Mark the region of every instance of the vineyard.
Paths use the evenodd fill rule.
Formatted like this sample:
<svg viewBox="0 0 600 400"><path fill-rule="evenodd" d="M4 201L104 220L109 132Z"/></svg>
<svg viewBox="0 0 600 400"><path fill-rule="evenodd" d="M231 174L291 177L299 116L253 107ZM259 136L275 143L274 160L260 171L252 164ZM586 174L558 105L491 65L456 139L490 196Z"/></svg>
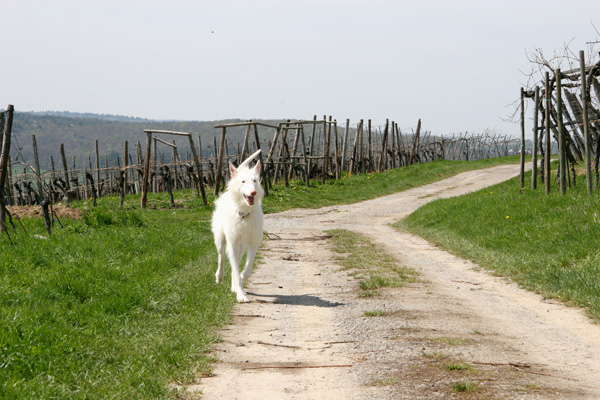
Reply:
<svg viewBox="0 0 600 400"><path fill-rule="evenodd" d="M95 206L97 198L104 196L120 196L122 205L127 194L141 194L141 206L145 208L148 193L169 192L174 207L173 190L192 189L207 203L206 191L216 194L222 191L227 180L228 162L236 165L249 154L260 148L263 180L266 196L274 183L281 182L287 188L291 180L302 180L308 185L315 180L323 182L339 179L345 174L369 173L438 160L476 160L518 154L520 145L518 141L492 131L476 134L462 133L447 137L436 135L422 129L420 119L415 129L402 131L396 122L387 120L384 126L372 126L371 120L362 120L352 125L348 119L342 127L333 117L301 121L283 121L275 125L257 121L240 122L216 125L212 143L203 144L200 135L190 132L144 129L145 139L132 144L124 140L122 153L114 157L102 153L99 140L95 141L94 157L90 156L84 166L69 153L68 144L60 143L58 159L51 155L49 170L41 170L35 134L31 136L34 160L28 160L10 145L14 107L9 106L6 112L0 114L4 142L2 172L3 201L7 205L47 205L89 198Z"/></svg>

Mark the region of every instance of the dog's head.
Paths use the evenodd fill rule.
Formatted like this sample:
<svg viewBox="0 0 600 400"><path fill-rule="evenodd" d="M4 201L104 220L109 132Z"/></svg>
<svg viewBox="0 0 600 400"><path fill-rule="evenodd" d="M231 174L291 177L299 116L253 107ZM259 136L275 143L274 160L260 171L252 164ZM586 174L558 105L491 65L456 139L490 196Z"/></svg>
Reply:
<svg viewBox="0 0 600 400"><path fill-rule="evenodd" d="M237 197L242 197L248 206L252 206L256 203L260 203L263 196L263 190L261 186L261 175L260 177L261 166L260 161L253 167L248 167L248 162L258 155L258 152L246 160L237 169L229 162L229 166L231 177L228 187Z"/></svg>

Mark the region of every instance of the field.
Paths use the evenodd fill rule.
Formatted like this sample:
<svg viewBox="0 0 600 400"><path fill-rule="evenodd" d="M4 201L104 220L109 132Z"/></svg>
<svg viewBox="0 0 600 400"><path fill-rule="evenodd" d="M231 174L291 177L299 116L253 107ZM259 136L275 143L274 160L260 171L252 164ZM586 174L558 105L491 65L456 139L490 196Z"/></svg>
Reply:
<svg viewBox="0 0 600 400"><path fill-rule="evenodd" d="M86 203L77 204L84 211L81 219L62 219L65 228L55 227L52 235L46 239L34 235L46 236L42 221L35 219L24 219L27 234L19 227L17 234L11 233L14 247L3 237L0 269L3 291L0 295L0 398L165 398L177 396L170 382L192 383L197 375L209 374L211 360L206 354L212 343L219 340L213 331L229 321L229 313L234 301L227 285L213 284L216 257L208 224L212 207L203 207L191 192L178 192L178 207L170 210L166 196L151 197L148 210L138 210L139 198L129 197L123 210L117 209L118 199L104 198L93 211ZM308 188L298 184L289 189L275 187L263 205L267 213L294 207L317 207L328 204L349 203L424 184L473 168L479 168L517 160L513 158L478 162L434 162L377 174L350 176L331 184L317 184ZM506 196L525 198L514 182L505 188ZM502 210L504 222L519 220L515 209ZM577 197L563 202L560 209L586 205ZM540 193L527 195L531 202L540 204ZM546 234L565 229L560 225L554 225ZM481 224L491 229L493 224ZM586 251L579 247L578 255Z"/></svg>

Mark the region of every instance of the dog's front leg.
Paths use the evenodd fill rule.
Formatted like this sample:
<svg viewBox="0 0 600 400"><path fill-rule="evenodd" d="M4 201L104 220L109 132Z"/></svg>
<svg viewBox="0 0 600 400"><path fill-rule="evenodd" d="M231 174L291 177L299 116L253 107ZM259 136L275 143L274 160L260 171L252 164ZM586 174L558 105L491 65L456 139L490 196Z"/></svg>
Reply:
<svg viewBox="0 0 600 400"><path fill-rule="evenodd" d="M243 282L240 276L239 265L241 257L242 249L240 248L234 248L228 245L227 250L228 255L231 266L232 274L232 284L231 288L232 292L236 293L237 301L240 302L249 302L249 299L247 298L243 289Z"/></svg>

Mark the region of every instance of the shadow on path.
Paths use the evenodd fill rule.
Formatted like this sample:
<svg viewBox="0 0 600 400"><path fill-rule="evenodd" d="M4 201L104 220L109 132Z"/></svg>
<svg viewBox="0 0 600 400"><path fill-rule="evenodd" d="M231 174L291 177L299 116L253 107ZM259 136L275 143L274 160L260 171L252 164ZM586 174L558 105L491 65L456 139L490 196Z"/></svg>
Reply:
<svg viewBox="0 0 600 400"><path fill-rule="evenodd" d="M269 298L274 300L272 301L257 299L255 301L262 302L267 302L277 304L283 304L305 306L313 306L326 308L330 308L344 305L344 303L332 302L324 300L317 296L307 294L303 295L275 295L261 294L249 292L246 292L247 294L261 298Z"/></svg>

